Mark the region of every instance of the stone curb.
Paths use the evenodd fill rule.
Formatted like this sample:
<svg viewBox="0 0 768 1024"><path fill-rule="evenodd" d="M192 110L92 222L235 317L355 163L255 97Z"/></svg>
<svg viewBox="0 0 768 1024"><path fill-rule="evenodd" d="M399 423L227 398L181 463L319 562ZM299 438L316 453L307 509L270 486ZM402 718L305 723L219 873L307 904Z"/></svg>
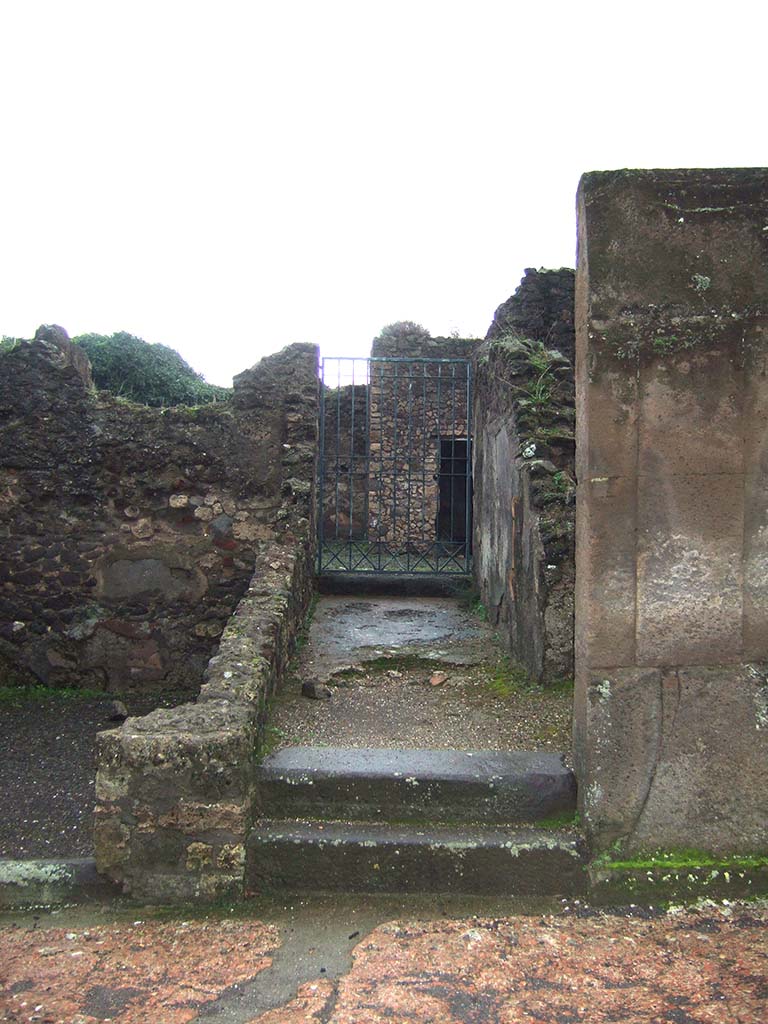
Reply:
<svg viewBox="0 0 768 1024"><path fill-rule="evenodd" d="M78 903L115 898L122 895L120 887L99 875L93 858L42 860L20 860L1 858L0 863L0 910L20 909L66 903Z"/></svg>

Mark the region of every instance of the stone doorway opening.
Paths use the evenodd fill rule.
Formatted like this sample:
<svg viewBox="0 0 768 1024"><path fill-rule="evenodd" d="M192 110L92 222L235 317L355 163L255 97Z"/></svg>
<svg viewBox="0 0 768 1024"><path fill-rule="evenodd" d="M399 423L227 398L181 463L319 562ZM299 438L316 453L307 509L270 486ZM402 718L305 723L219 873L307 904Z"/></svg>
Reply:
<svg viewBox="0 0 768 1024"><path fill-rule="evenodd" d="M443 436L440 440L440 456L438 476L439 503L436 536L445 545L457 545L471 544L472 509L471 504L471 456L469 439L465 437Z"/></svg>

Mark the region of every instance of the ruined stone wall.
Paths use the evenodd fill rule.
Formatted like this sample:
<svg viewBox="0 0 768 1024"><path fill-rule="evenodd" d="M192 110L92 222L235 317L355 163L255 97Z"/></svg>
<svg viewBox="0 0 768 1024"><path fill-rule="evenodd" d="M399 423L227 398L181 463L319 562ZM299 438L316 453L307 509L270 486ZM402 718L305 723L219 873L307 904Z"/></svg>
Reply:
<svg viewBox="0 0 768 1024"><path fill-rule="evenodd" d="M136 897L165 900L242 896L246 837L254 817L253 773L267 718L267 704L281 678L310 605L314 576L314 489L318 407L317 352L313 346L292 346L235 379L235 414L241 427L251 419L266 426L270 410L282 409L276 441L265 454L274 475L274 534L258 546L250 581L225 628L215 655L209 660L197 701L171 709L163 708L98 735L95 838L97 869Z"/></svg>
<svg viewBox="0 0 768 1024"><path fill-rule="evenodd" d="M573 362L575 339L574 316L574 270L567 267L555 270L527 268L524 272L524 277L513 295L498 307L486 336L490 341L510 335L535 339L543 343L547 348L559 351Z"/></svg>
<svg viewBox="0 0 768 1024"><path fill-rule="evenodd" d="M499 309L486 341L476 350L473 361L474 389L474 548L474 578L491 621L503 630L511 656L537 680L552 681L573 676L574 508L574 394L573 367L566 355L548 344L555 336L567 353L574 345L561 326L573 323L573 271L529 271L517 291Z"/></svg>
<svg viewBox="0 0 768 1024"><path fill-rule="evenodd" d="M233 401L198 408L150 409L93 392L82 352L61 337L27 342L0 356L0 673L13 680L37 680L48 685L84 686L119 693L142 691L196 692L225 625L249 583L258 556L268 545L304 535L310 520L316 406L315 349L294 345L239 376Z"/></svg>
<svg viewBox="0 0 768 1024"><path fill-rule="evenodd" d="M768 169L619 171L584 175L579 190L579 254L576 297L577 346L578 470L575 751L582 815L597 850L619 843L626 851L694 847L720 853L764 851L768 843Z"/></svg>
<svg viewBox="0 0 768 1024"><path fill-rule="evenodd" d="M443 437L467 438L468 376L466 365L449 360L467 360L474 342L466 339L429 338L417 339L376 339L372 349L370 389L369 540L385 542L396 550L409 544L412 551L425 551L435 544L438 535L440 442ZM443 360L425 364L417 360Z"/></svg>

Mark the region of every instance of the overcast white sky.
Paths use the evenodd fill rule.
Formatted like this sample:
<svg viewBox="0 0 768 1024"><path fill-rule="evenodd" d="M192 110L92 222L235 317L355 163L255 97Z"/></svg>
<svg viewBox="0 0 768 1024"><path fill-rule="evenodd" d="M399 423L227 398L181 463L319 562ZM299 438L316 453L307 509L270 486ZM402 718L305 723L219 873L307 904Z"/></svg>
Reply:
<svg viewBox="0 0 768 1024"><path fill-rule="evenodd" d="M764 3L576 3L331 0L150 0L0 0L0 334L29 337L41 322L61 323L70 333L126 331L172 346L211 381L229 385L231 376L291 341L318 341L326 355L367 354L371 337L392 320L415 319L435 334L484 335L496 306L516 288L525 267L574 265L574 194L582 171L620 167L754 166L766 164L766 16Z"/></svg>

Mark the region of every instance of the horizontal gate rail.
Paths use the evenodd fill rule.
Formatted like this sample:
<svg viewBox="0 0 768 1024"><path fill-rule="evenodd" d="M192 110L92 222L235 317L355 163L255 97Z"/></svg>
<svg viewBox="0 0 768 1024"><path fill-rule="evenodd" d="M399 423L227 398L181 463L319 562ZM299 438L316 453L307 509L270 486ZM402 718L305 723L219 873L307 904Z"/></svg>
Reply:
<svg viewBox="0 0 768 1024"><path fill-rule="evenodd" d="M320 454L318 489L318 572L323 575L338 573L366 573L464 575L471 569L471 366L467 359L388 357L325 357L321 365Z"/></svg>

